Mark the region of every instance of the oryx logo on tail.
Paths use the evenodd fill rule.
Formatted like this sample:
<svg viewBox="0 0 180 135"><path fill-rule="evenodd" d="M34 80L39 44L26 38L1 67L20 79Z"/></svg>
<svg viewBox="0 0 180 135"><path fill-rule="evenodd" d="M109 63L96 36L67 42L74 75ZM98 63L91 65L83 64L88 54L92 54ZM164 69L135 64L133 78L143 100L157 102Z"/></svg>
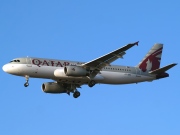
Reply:
<svg viewBox="0 0 180 135"><path fill-rule="evenodd" d="M138 66L143 72L150 71L157 69L160 67L161 58L163 46L162 44L155 44L147 54L144 59L140 62Z"/></svg>

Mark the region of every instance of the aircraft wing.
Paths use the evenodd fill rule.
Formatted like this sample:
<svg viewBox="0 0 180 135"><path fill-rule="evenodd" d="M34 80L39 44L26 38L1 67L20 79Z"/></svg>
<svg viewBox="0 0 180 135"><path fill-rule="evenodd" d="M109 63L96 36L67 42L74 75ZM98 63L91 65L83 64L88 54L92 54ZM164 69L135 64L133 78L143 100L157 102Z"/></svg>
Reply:
<svg viewBox="0 0 180 135"><path fill-rule="evenodd" d="M135 45L138 45L138 42L140 41L126 45L123 47L109 53L103 56L89 62L82 64L83 67L90 68L92 70L100 71L102 68L108 65L119 58L120 58L124 57L122 56L126 54L125 51L129 49Z"/></svg>

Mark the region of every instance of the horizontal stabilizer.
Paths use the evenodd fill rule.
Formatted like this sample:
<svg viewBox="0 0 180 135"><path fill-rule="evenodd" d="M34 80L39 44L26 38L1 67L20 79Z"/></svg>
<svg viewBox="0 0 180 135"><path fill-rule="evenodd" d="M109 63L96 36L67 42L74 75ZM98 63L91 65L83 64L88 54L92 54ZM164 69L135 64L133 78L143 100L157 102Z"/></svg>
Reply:
<svg viewBox="0 0 180 135"><path fill-rule="evenodd" d="M168 65L164 67L154 70L149 72L149 74L158 74L163 73L176 65L178 64L174 63L169 65Z"/></svg>

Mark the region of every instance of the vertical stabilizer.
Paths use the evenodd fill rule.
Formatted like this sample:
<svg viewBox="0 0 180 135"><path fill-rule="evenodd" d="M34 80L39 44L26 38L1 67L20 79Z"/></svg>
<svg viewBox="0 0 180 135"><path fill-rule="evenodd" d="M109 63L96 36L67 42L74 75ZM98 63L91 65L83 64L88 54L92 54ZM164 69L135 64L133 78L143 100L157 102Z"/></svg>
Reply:
<svg viewBox="0 0 180 135"><path fill-rule="evenodd" d="M158 69L160 66L162 52L163 48L163 44L160 44L158 43L154 45L146 55L143 59L138 65L137 67L138 67L144 72L149 71L147 72L152 71Z"/></svg>

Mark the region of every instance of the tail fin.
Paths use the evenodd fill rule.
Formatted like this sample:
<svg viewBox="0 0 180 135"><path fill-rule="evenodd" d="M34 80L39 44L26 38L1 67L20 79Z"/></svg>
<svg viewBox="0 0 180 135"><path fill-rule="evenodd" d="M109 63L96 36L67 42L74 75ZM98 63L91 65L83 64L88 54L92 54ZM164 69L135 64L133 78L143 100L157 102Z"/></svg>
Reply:
<svg viewBox="0 0 180 135"><path fill-rule="evenodd" d="M143 59L138 65L137 67L138 67L144 72L149 71L147 72L152 71L158 69L160 66L162 52L163 48L163 44L155 44L151 49L146 55Z"/></svg>

